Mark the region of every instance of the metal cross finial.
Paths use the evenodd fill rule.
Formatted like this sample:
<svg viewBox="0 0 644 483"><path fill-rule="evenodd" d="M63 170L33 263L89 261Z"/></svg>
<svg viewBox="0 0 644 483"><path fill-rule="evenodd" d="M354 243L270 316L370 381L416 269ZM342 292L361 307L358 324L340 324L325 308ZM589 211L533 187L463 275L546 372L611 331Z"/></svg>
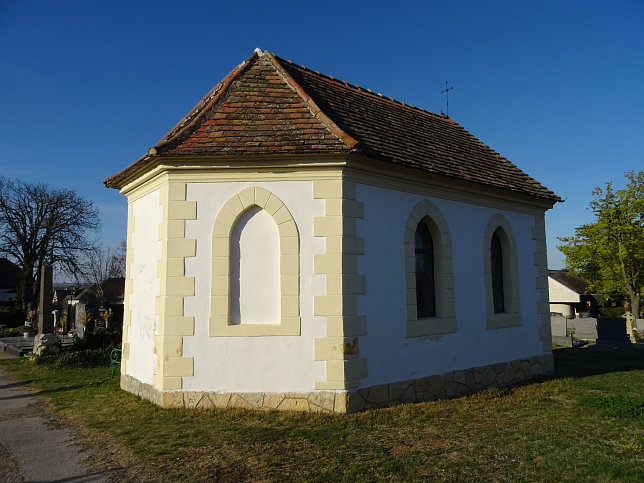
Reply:
<svg viewBox="0 0 644 483"><path fill-rule="evenodd" d="M446 115L449 119L449 101L448 96L449 90L451 90L455 87L448 87L448 81L445 82L446 86L445 90L441 91L441 93L445 93L446 95Z"/></svg>

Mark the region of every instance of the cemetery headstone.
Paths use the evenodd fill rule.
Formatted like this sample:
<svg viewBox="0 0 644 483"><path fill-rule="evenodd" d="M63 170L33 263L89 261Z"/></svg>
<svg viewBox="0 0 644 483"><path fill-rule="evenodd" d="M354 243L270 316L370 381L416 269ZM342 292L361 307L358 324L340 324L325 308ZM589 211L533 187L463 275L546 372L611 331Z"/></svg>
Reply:
<svg viewBox="0 0 644 483"><path fill-rule="evenodd" d="M52 311L53 287L53 267L50 265L45 265L41 267L40 298L38 320L38 334L45 334L54 332L53 316Z"/></svg>
<svg viewBox="0 0 644 483"><path fill-rule="evenodd" d="M631 347L630 339L627 332L626 319L613 317L599 317L597 320L597 339L596 343L598 346L610 349L623 349Z"/></svg>

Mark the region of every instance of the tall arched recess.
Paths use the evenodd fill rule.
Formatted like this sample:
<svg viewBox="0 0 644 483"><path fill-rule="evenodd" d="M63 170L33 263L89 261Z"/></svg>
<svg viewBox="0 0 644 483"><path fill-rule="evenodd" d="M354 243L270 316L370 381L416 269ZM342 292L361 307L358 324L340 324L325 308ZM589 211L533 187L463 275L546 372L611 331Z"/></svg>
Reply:
<svg viewBox="0 0 644 483"><path fill-rule="evenodd" d="M451 239L447 223L439 209L430 200L423 200L414 206L407 218L404 235L406 306L405 337L414 337L443 334L457 332L454 304L454 288L452 264L452 252ZM416 236L420 223L427 233L432 245L431 255L433 259L433 305L432 316L426 318L419 309L417 297L417 249Z"/></svg>
<svg viewBox="0 0 644 483"><path fill-rule="evenodd" d="M260 187L255 186L244 189L229 199L217 214L213 228L212 243L212 279L211 283L210 336L291 336L300 335L299 292L299 237L297 227L291 213L280 199L270 192ZM279 271L276 282L280 285L267 291L280 298L275 310L269 317L268 323L263 323L255 318L246 324L232 311L244 306L244 301L233 301L232 296L239 281L230 279L233 275L237 276L241 272L230 269L239 259L239 255L232 246L233 240L238 241L243 235L244 225L254 218L265 218L270 215L276 226L279 237L279 248L274 254L280 258L277 266ZM258 222L258 226L266 225L266 220ZM256 240L261 246L263 240ZM274 283L267 279L265 283Z"/></svg>
<svg viewBox="0 0 644 483"><path fill-rule="evenodd" d="M486 297L486 329L493 329L519 326L522 324L519 295L518 256L517 246L511 226L503 215L496 213L489 220L483 235L483 263Z"/></svg>

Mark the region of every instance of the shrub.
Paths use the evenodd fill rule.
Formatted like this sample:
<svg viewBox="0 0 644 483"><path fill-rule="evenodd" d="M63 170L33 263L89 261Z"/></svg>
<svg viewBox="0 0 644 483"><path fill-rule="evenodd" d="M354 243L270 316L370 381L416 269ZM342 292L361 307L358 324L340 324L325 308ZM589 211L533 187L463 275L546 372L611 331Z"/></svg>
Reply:
<svg viewBox="0 0 644 483"><path fill-rule="evenodd" d="M29 354L25 355L24 360L37 365L48 365L58 367L74 367L78 368L106 366L110 366L110 355L114 347L111 346L98 349L76 350L64 350L55 355L48 355L38 356L34 354Z"/></svg>
<svg viewBox="0 0 644 483"><path fill-rule="evenodd" d="M33 354L26 354L25 360L37 365L49 365L57 367L78 367L76 368L110 366L110 356L113 349L121 347L121 333L103 330L99 330L96 334L87 333L83 339L75 335L72 346L54 355L37 356Z"/></svg>
<svg viewBox="0 0 644 483"><path fill-rule="evenodd" d="M76 336L74 338L74 342L72 346L72 350L78 350L101 349L107 347L116 347L120 348L122 339L122 334L119 332L100 329L93 333L86 333L84 337L80 338Z"/></svg>
<svg viewBox="0 0 644 483"><path fill-rule="evenodd" d="M36 330L33 328L35 327L23 326L18 326L20 327L16 327L3 330L0 330L0 334L4 337L15 337L22 336L24 332L28 332Z"/></svg>
<svg viewBox="0 0 644 483"><path fill-rule="evenodd" d="M26 315L24 311L20 308L15 306L0 306L0 325L4 325L8 327L12 328L20 326L24 323Z"/></svg>
<svg viewBox="0 0 644 483"><path fill-rule="evenodd" d="M65 367L86 367L109 366L110 362L110 355L113 347L106 347L106 348L75 351L64 351L55 356L55 365Z"/></svg>
<svg viewBox="0 0 644 483"><path fill-rule="evenodd" d="M600 316L607 317L623 317L626 311L624 307L601 307L603 308L599 308L599 312Z"/></svg>

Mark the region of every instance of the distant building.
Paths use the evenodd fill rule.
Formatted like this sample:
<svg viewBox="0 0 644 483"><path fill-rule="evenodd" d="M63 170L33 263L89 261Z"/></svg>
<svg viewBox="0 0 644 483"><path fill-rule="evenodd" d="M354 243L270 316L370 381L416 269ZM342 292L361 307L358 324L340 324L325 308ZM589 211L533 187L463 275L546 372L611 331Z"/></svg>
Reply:
<svg viewBox="0 0 644 483"><path fill-rule="evenodd" d="M548 270L548 277L550 312L561 314L569 318L584 317L597 317L598 313L598 295L587 294L586 291L590 283L583 278L569 274L567 270Z"/></svg>

